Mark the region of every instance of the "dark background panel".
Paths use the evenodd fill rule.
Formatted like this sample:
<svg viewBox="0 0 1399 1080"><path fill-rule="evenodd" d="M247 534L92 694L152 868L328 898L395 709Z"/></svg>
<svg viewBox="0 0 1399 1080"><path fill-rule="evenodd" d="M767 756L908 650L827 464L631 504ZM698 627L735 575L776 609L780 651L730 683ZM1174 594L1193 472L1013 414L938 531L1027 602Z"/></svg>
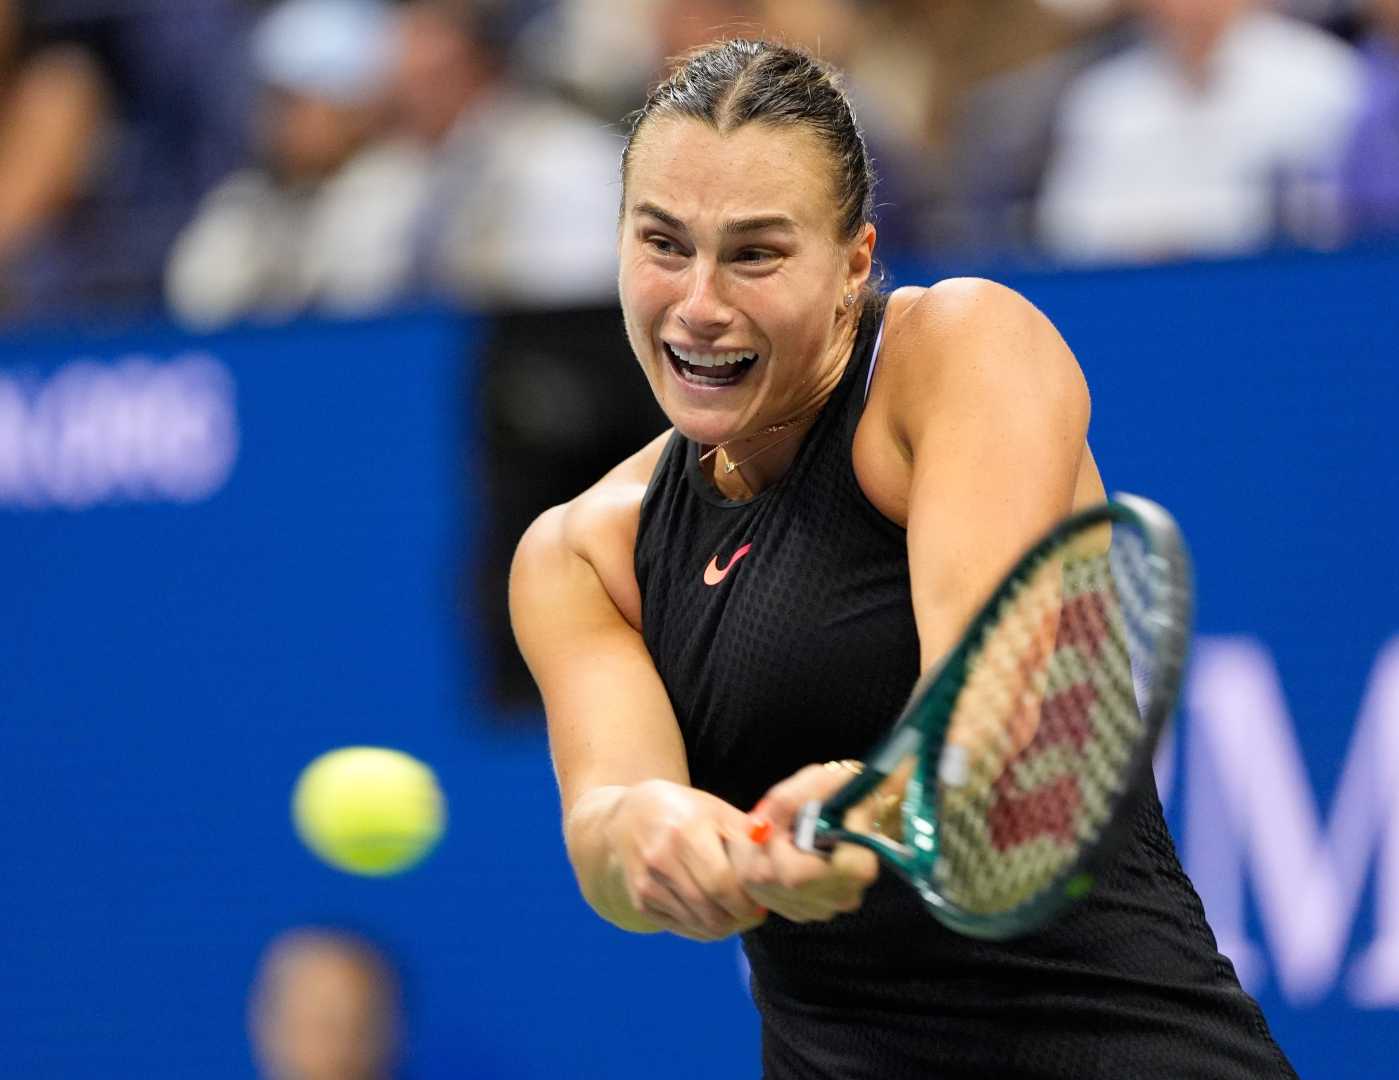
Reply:
<svg viewBox="0 0 1399 1080"><path fill-rule="evenodd" d="M575 497L668 426L632 356L618 308L504 314L493 319L485 334L479 360L484 411L484 482L490 512L483 524L485 554L479 565L468 568L464 593L485 616L490 631L487 644L492 699L505 723L538 723L538 695L509 633L505 574L520 536L541 511Z"/></svg>

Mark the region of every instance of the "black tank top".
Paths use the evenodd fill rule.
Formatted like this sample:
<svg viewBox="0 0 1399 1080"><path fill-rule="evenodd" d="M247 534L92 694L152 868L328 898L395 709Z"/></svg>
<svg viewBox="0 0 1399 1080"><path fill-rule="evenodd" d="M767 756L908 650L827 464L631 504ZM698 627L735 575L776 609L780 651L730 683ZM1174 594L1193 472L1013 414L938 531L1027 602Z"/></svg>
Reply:
<svg viewBox="0 0 1399 1080"><path fill-rule="evenodd" d="M1085 1080L1294 1077L1255 1003L1240 989L1229 961L1218 953L1198 898L1181 869L1153 790L1134 814L1131 836L1105 869L1089 898L1045 929L1012 943L981 943L944 929L892 873L881 874L859 911L825 924L794 924L774 916L743 938L763 1027L764 1075L771 1080L1034 1077ZM842 379L784 477L749 501L729 502L704 477L696 446L675 433L665 447L642 505L635 554L645 641L667 689L682 731L693 784L747 811L774 783L812 762L865 756L891 726L919 672L919 651L909 585L906 533L875 510L854 478L852 448L876 354L883 304L868 305Z"/></svg>

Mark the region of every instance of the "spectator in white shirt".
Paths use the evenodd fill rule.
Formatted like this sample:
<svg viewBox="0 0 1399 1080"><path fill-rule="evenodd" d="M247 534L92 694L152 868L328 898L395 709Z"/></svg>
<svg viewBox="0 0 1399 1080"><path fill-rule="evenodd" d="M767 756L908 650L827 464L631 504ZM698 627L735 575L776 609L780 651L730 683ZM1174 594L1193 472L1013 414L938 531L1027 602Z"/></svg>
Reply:
<svg viewBox="0 0 1399 1080"><path fill-rule="evenodd" d="M426 162L421 150L406 139L387 138L394 27L392 10L376 0L285 0L262 18L253 35L252 60L261 90L258 163L231 175L207 197L196 216L176 241L167 268L167 298L172 310L190 324L211 326L246 317L285 317L308 309L342 315L365 314L400 298L410 286L413 230L426 185Z"/></svg>
<svg viewBox="0 0 1399 1080"><path fill-rule="evenodd" d="M431 155L430 187L415 224L415 285L420 289L479 307L534 308L612 303L616 288L616 218L620 195L615 176L622 143L607 125L544 90L521 85L508 70L509 28L499 25L503 17L482 0L409 0L401 12L395 95L401 123Z"/></svg>
<svg viewBox="0 0 1399 1080"><path fill-rule="evenodd" d="M1056 142L1037 211L1040 240L1051 253L1070 260L1133 261L1224 256L1256 251L1278 240L1322 245L1334 237L1334 199L1323 178L1331 175L1360 96L1362 72L1350 47L1310 25L1263 9L1258 0L1134 0L1146 31L1143 41L1085 71L1066 94L1058 120Z"/></svg>

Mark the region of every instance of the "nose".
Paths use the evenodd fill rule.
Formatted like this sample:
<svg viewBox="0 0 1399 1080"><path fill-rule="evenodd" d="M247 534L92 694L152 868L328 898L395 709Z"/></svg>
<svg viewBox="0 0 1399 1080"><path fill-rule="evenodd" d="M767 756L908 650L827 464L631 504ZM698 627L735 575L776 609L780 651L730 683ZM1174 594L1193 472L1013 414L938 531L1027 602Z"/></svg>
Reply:
<svg viewBox="0 0 1399 1080"><path fill-rule="evenodd" d="M686 293L677 313L681 322L690 330L699 333L711 334L728 326L732 322L733 312L723 294L716 265L713 261L694 259L689 272Z"/></svg>

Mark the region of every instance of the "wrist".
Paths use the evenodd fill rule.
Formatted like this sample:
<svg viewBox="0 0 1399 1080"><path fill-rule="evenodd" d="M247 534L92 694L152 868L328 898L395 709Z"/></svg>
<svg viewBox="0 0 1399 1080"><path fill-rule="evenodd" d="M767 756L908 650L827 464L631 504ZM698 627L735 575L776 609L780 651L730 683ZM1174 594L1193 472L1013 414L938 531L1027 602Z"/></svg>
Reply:
<svg viewBox="0 0 1399 1080"><path fill-rule="evenodd" d="M565 842L580 890L585 900L601 918L624 930L640 933L660 932L662 928L654 924L632 905L627 887L625 861L622 854L622 838L613 834L621 807L632 788L624 785L611 785L591 790L577 800L565 819Z"/></svg>

